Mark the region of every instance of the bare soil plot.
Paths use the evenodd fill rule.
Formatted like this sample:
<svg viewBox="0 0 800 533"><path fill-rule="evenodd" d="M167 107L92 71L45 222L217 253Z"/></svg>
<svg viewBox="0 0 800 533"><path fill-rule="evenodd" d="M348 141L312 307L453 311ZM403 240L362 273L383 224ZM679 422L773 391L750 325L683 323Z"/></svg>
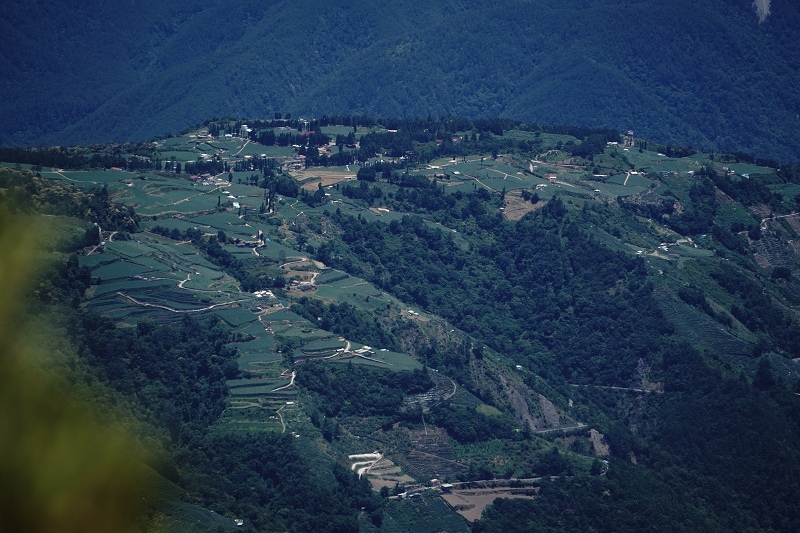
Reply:
<svg viewBox="0 0 800 533"><path fill-rule="evenodd" d="M455 459L446 430L439 428L428 427L417 430L405 429L406 444L407 448L396 453L395 460L406 472L419 479L454 479L465 470L465 465Z"/></svg>
<svg viewBox="0 0 800 533"><path fill-rule="evenodd" d="M351 470L357 471L359 477L366 476L370 483L373 490L378 491L383 487L393 487L399 483L413 483L415 480L403 472L400 467L380 453L375 452L364 454L355 454L347 457L351 463Z"/></svg>
<svg viewBox="0 0 800 533"><path fill-rule="evenodd" d="M610 449L607 443L604 435L595 429L591 429L589 438L593 446L594 453L598 456L608 456L610 453Z"/></svg>
<svg viewBox="0 0 800 533"><path fill-rule="evenodd" d="M547 203L541 201L536 204L533 204L529 201L522 199L521 195L521 191L514 190L506 193L504 207L504 216L507 220L514 221L521 219L527 213L543 207Z"/></svg>
<svg viewBox="0 0 800 533"><path fill-rule="evenodd" d="M320 183L324 187L342 182L350 181L356 179L356 173L344 173L340 171L335 171L321 170L317 168L312 169L291 171L290 175L302 184L302 188L309 191L316 191Z"/></svg>
<svg viewBox="0 0 800 533"><path fill-rule="evenodd" d="M423 393L408 396L404 402L405 406L409 409L428 409L432 406L440 403L445 400L449 399L455 395L458 389L456 383L450 378L439 373L431 373L430 375L435 384L433 388Z"/></svg>
<svg viewBox="0 0 800 533"><path fill-rule="evenodd" d="M367 477L371 485L373 490L378 491L385 486L390 488L399 483L412 483L416 481L407 474L403 473L401 468L388 459L383 459L371 468Z"/></svg>
<svg viewBox="0 0 800 533"><path fill-rule="evenodd" d="M532 492L532 489L527 489L523 491L506 487L507 488L475 489L453 490L453 492L448 494L442 494L442 498L457 512L467 520L472 522L480 518L483 510L497 498L522 499L532 499L535 497L531 494L522 494L518 492Z"/></svg>
<svg viewBox="0 0 800 533"><path fill-rule="evenodd" d="M308 260L304 258L303 259L292 261L279 266L285 272L286 277L290 279L296 277L303 281L308 281L313 282L319 274L319 267L317 266L317 262Z"/></svg>
<svg viewBox="0 0 800 533"><path fill-rule="evenodd" d="M786 216L785 220L795 233L796 235L800 236L800 216L796 215Z"/></svg>

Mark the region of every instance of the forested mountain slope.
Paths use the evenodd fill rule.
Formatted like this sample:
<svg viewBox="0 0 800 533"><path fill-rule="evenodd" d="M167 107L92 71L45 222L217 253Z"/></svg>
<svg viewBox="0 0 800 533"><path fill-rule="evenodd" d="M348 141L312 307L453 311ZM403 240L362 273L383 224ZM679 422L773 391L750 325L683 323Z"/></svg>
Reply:
<svg viewBox="0 0 800 533"><path fill-rule="evenodd" d="M451 113L475 117L504 115L532 122L583 124L629 130L656 140L793 160L800 154L796 132L800 126L800 6L789 0L768 2L771 13L761 21L749 0L608 1L569 0L560 2L506 0L469 2L454 0L432 3L409 0L378 5L364 0L335 5L317 0L302 2L213 1L201 3L173 0L164 3L30 2L6 5L0 27L0 70L3 74L0 144L63 144L148 138L219 113L271 118L273 113L314 114L325 113L395 116L441 116Z"/></svg>
<svg viewBox="0 0 800 533"><path fill-rule="evenodd" d="M197 130L147 143L47 149L0 149L0 184L0 241L23 247L30 239L14 229L43 223L40 241L49 266L35 274L26 294L0 323L49 357L19 356L53 383L47 402L82 398L88 416L129 433L130 456L149 467L132 499L147 506L134 516L141 530L374 531L645 531L797 531L800 469L800 313L800 165L775 165L737 154L703 154L605 130L530 125L506 119L385 120L329 116L312 122L211 119ZM21 384L15 367L0 408L19 418L18 433L0 433L15 469L9 483L27 503L33 486L15 482L41 470L40 454L54 454L51 418L18 410ZM0 516L44 521L63 518L6 504ZM16 436L34 434L45 449L16 446ZM253 127L246 137L238 135L244 121Z"/></svg>

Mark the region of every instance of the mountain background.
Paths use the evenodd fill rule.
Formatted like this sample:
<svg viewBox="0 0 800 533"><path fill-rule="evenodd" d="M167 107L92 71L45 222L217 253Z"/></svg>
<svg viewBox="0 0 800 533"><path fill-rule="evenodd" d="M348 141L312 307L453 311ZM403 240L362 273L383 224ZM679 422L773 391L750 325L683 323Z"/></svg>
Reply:
<svg viewBox="0 0 800 533"><path fill-rule="evenodd" d="M611 127L663 142L724 151L741 151L785 161L800 159L800 25L800 4L790 0L675 0L667 3L650 0L480 1L444 0L433 3L411 0L382 3L360 0L346 2L241 0L236 2L172 0L162 2L48 1L7 2L0 25L0 70L3 74L0 111L0 145L65 144L146 139L216 115L270 117L277 112L311 116L326 114L364 114L399 117L460 115L474 117L506 116L534 122Z"/></svg>

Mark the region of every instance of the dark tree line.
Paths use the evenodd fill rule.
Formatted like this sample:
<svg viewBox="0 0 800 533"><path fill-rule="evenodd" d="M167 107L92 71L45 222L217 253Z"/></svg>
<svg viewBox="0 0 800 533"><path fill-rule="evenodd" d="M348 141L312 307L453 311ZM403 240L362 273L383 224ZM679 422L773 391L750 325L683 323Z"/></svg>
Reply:
<svg viewBox="0 0 800 533"><path fill-rule="evenodd" d="M301 316L314 323L320 328L363 343L395 350L399 349L396 339L386 331L376 315L362 311L347 303L327 305L318 300L304 297L292 304L292 310Z"/></svg>
<svg viewBox="0 0 800 533"><path fill-rule="evenodd" d="M297 374L298 385L313 393L317 399L315 410L327 417L354 416L379 416L398 417L405 395L425 392L434 386L433 382L425 369L394 372L351 363L340 365L334 365L311 361L303 365L303 370Z"/></svg>
<svg viewBox="0 0 800 533"><path fill-rule="evenodd" d="M162 170L163 162L152 149L143 150L137 145L128 146L110 145L84 148L80 147L23 148L17 147L0 147L0 161L32 165L35 170L41 171L42 167L80 170L120 168L131 171L144 170ZM96 149L101 153L92 153Z"/></svg>
<svg viewBox="0 0 800 533"><path fill-rule="evenodd" d="M106 186L88 189L74 187L55 180L44 179L33 175L29 172L23 172L0 167L0 202L12 213L34 213L39 212L51 215L62 215L83 219L99 226L104 230L115 230L128 232L137 231L140 218L132 207L112 201ZM96 226L92 231L98 234Z"/></svg>

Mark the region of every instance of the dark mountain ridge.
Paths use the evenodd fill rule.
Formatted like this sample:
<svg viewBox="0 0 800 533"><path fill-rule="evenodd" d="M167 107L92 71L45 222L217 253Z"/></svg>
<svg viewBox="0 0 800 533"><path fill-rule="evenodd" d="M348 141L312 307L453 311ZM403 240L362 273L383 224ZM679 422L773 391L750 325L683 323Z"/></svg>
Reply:
<svg viewBox="0 0 800 533"><path fill-rule="evenodd" d="M174 0L168 2L115 4L96 1L74 6L69 2L37 2L8 6L1 27L0 69L6 74L2 91L6 104L0 108L0 143L4 145L82 143L111 140L140 140L221 114L270 117L276 112L315 115L326 113L411 117L455 114L473 117L506 116L528 121L580 124L629 130L659 141L725 151L743 151L784 160L797 160L800 148L795 132L800 126L800 6L785 0L770 2L770 14L761 22L750 0L676 2L571 0L554 5L540 0L480 2L445 1L430 5L412 0L383 5L360 1L334 6L315 0L300 4L281 1L265 4L253 1L196 3Z"/></svg>

